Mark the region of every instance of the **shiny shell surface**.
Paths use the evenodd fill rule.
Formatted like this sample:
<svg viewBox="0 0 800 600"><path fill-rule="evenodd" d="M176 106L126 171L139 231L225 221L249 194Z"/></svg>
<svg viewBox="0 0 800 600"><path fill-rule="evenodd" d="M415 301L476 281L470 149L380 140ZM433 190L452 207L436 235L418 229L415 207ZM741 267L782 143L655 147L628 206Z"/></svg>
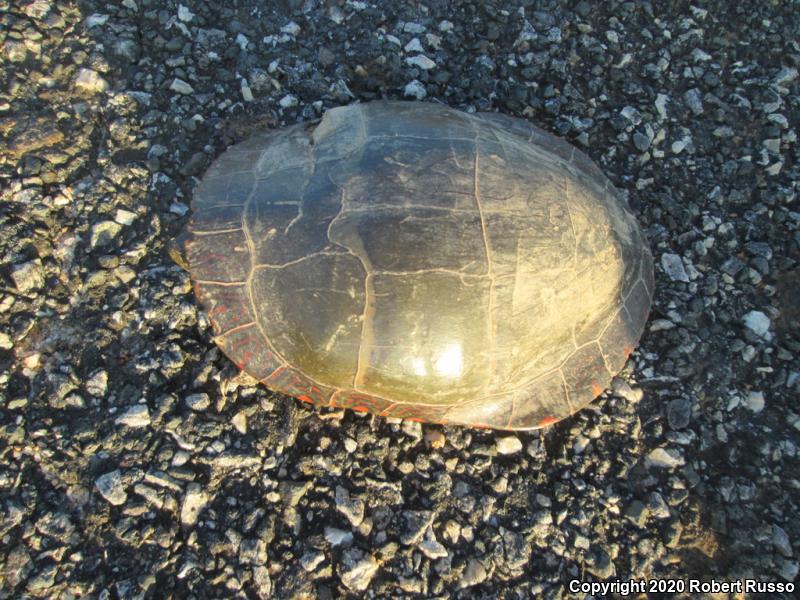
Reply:
<svg viewBox="0 0 800 600"><path fill-rule="evenodd" d="M430 103L375 102L330 109L320 121L257 134L225 151L206 172L194 195L185 251L196 293L212 324L217 344L236 364L270 388L319 406L345 407L386 416L505 429L532 429L553 423L579 410L604 390L638 342L650 308L653 289L653 262L643 233L619 192L587 157L568 144L520 119L486 113L469 114Z"/></svg>

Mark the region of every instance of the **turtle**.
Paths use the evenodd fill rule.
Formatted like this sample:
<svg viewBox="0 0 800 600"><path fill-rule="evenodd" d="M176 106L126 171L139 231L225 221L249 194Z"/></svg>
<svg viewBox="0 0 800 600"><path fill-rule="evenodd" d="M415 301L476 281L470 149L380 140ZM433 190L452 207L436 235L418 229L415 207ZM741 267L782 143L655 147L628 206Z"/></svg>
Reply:
<svg viewBox="0 0 800 600"><path fill-rule="evenodd" d="M331 108L319 120L259 132L227 149L213 162L195 189L182 247L197 298L213 329L215 343L237 365L268 388L320 407L334 407L423 422L509 430L539 429L574 414L603 392L639 342L650 309L654 286L652 256L642 230L622 194L584 153L525 120L497 113L467 112L430 102L374 101Z"/></svg>

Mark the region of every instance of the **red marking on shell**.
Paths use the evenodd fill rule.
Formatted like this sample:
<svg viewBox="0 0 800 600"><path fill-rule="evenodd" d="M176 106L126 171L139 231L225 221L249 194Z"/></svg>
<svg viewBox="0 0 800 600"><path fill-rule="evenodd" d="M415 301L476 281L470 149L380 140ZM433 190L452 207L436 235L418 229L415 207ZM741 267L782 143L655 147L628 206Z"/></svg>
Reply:
<svg viewBox="0 0 800 600"><path fill-rule="evenodd" d="M235 343L231 344L231 349L238 349L244 347L251 347L251 345L260 342L260 340L256 334L252 333L248 333L247 335L240 337L236 339Z"/></svg>
<svg viewBox="0 0 800 600"><path fill-rule="evenodd" d="M242 359L237 365L240 370L244 371L247 366L253 358L254 354L249 351L245 351Z"/></svg>
<svg viewBox="0 0 800 600"><path fill-rule="evenodd" d="M539 425L540 427L544 427L552 424L557 422L558 420L556 417L552 416L546 416L539 421Z"/></svg>
<svg viewBox="0 0 800 600"><path fill-rule="evenodd" d="M603 387L596 382L592 382L591 384L591 388L593 396L594 397L596 397L603 393L604 389L604 387Z"/></svg>
<svg viewBox="0 0 800 600"><path fill-rule="evenodd" d="M209 311L209 315L213 315L224 314L228 311L228 307L222 304L220 304L215 306Z"/></svg>
<svg viewBox="0 0 800 600"><path fill-rule="evenodd" d="M299 400L306 403L313 404L313 401L308 396L302 395L300 395L296 397Z"/></svg>
<svg viewBox="0 0 800 600"><path fill-rule="evenodd" d="M367 407L359 405L351 407L353 408L351 409L358 412L369 412L369 410Z"/></svg>
<svg viewBox="0 0 800 600"><path fill-rule="evenodd" d="M417 417L407 417L407 420L417 422L422 423L426 422L422 419Z"/></svg>
<svg viewBox="0 0 800 600"><path fill-rule="evenodd" d="M282 393L301 399L301 396L309 399L312 404L319 406L328 405L328 399L331 394L330 390L324 390L313 383L314 382L304 375L287 367L280 367L274 371L262 381L269 388Z"/></svg>
<svg viewBox="0 0 800 600"><path fill-rule="evenodd" d="M261 382L272 389L277 389L275 382L279 381L283 374L286 370L286 366L281 366L276 369L268 376Z"/></svg>
<svg viewBox="0 0 800 600"><path fill-rule="evenodd" d="M628 357L632 354L633 350L633 347L629 346L627 346L623 347L624 356Z"/></svg>
<svg viewBox="0 0 800 600"><path fill-rule="evenodd" d="M316 405L325 405L325 400L324 393L321 389L313 385L308 387L308 391L312 399L312 402Z"/></svg>
<svg viewBox="0 0 800 600"><path fill-rule="evenodd" d="M337 395L335 402L332 398L332 405L341 408L351 408L355 410L357 406L362 410L374 413L379 413L387 407L388 402L380 398L367 394L355 392L344 393L340 396Z"/></svg>
<svg viewBox="0 0 800 600"><path fill-rule="evenodd" d="M489 424L483 423L473 423L469 425L474 428L483 429L488 429L490 428Z"/></svg>

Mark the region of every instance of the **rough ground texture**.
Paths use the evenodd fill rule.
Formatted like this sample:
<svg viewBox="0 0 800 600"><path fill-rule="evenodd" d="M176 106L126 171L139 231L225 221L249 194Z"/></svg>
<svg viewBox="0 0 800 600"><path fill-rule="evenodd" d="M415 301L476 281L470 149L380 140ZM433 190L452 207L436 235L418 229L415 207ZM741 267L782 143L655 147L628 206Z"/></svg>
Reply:
<svg viewBox="0 0 800 600"><path fill-rule="evenodd" d="M337 597L350 595L488 598L566 597L568 580L689 577L797 582L800 550L800 406L798 149L796 135L800 111L800 10L795 2L717 3L458 2L392 3L299 1L178 4L161 0L0 2L0 136L0 277L0 561L4 562L0 597ZM164 246L182 228L196 178L221 150L258 128L316 119L325 108L360 100L409 97L525 117L584 149L628 196L647 233L657 264L656 298L648 329L620 379L589 408L543 432L517 436L370 418L347 412L320 413L252 384L213 348L207 320L197 312L187 275L170 263Z"/></svg>

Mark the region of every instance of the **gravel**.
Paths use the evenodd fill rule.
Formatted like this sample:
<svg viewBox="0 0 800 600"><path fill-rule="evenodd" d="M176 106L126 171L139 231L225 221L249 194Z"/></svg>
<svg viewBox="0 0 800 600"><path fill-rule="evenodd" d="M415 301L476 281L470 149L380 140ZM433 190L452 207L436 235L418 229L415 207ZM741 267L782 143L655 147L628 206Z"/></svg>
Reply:
<svg viewBox="0 0 800 600"><path fill-rule="evenodd" d="M750 311L744 315L743 319L744 325L756 335L760 337L765 337L769 331L771 323L769 317L760 311Z"/></svg>
<svg viewBox="0 0 800 600"><path fill-rule="evenodd" d="M498 454L505 455L511 455L519 452L523 449L522 443L516 436L508 436L506 437L500 437L496 439L496 449Z"/></svg>
<svg viewBox="0 0 800 600"><path fill-rule="evenodd" d="M119 424L125 425L131 428L147 427L151 422L148 406L140 404L129 408L114 421Z"/></svg>
<svg viewBox="0 0 800 600"><path fill-rule="evenodd" d="M95 484L96 488L103 498L111 504L118 506L124 504L127 499L127 495L121 476L120 470L116 470L104 474L96 479Z"/></svg>
<svg viewBox="0 0 800 600"><path fill-rule="evenodd" d="M1 598L300 597L568 597L564 581L645 578L756 579L797 583L800 549L800 408L800 270L798 12L791 3L705 4L521 2L399 3L307 2L170 3L163 0L0 2L2 75L0 98L0 211L3 284L0 288L0 546ZM401 422L330 409L319 411L270 392L237 370L215 347L209 320L198 311L188 276L170 261L166 245L184 228L196 180L225 148L256 130L312 121L332 106L384 97L444 103L468 111L497 111L529 120L587 152L627 198L658 260L656 296L642 341L608 391L583 411L542 431L515 434Z"/></svg>

